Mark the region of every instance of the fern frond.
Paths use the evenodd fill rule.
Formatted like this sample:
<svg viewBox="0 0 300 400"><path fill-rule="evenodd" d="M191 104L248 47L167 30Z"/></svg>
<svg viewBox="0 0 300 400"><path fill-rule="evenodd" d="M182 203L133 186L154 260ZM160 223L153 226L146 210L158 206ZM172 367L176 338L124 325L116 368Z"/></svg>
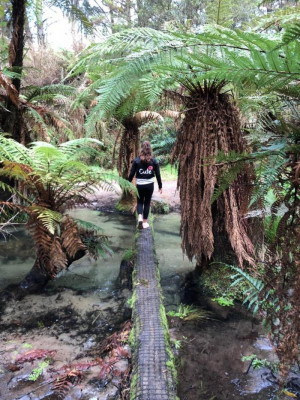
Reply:
<svg viewBox="0 0 300 400"><path fill-rule="evenodd" d="M43 226L52 234L54 234L63 218L63 215L60 213L41 206L34 205L27 208L29 210L36 214L38 219L42 222Z"/></svg>
<svg viewBox="0 0 300 400"><path fill-rule="evenodd" d="M254 289L258 291L258 292L262 290L264 286L264 283L260 280L256 278L253 277L245 271L233 265L225 265L228 267L238 273L232 276L232 278L233 280L237 278L239 279L241 278L246 280ZM240 281L236 280L230 285L232 286L234 286Z"/></svg>
<svg viewBox="0 0 300 400"><path fill-rule="evenodd" d="M52 84L54 85L49 85L41 87L37 86L29 86L24 89L24 94L28 102L38 102L43 101L47 102L52 99L54 99L58 96L68 97L75 94L76 89L72 86L60 84Z"/></svg>
<svg viewBox="0 0 300 400"><path fill-rule="evenodd" d="M32 161L30 154L27 148L21 144L10 138L5 137L3 134L0 134L0 160L6 160L18 162L26 164L31 165Z"/></svg>
<svg viewBox="0 0 300 400"><path fill-rule="evenodd" d="M31 116L34 122L38 125L39 129L43 131L46 135L45 136L49 138L52 138L53 136L53 132L50 127L46 124L43 118L34 108L30 107L28 107L26 111L29 117L30 116Z"/></svg>
<svg viewBox="0 0 300 400"><path fill-rule="evenodd" d="M271 29L275 27L284 27L284 25L291 23L298 20L299 18L300 7L296 5L288 7L280 8L275 10L271 13L261 16L251 21L251 27L254 24L255 31L266 30Z"/></svg>
<svg viewBox="0 0 300 400"><path fill-rule="evenodd" d="M283 44L285 45L289 44L289 43L297 40L298 42L300 39L300 22L296 22L292 24L287 26L283 35L282 40ZM299 7L299 11L300 13L300 9Z"/></svg>
<svg viewBox="0 0 300 400"><path fill-rule="evenodd" d="M245 271L235 266L231 265L225 265L237 273L231 277L233 281L230 286L233 287L245 281L249 286L244 293L245 298L244 299L243 304L247 304L249 309L254 306L253 310L254 314L257 312L260 304L259 296L263 289L264 289L265 285L260 279L255 278ZM268 293L265 297L267 300Z"/></svg>
<svg viewBox="0 0 300 400"><path fill-rule="evenodd" d="M92 34L93 32L93 26L84 12L80 7L81 6L77 6L70 0L46 0L46 4L60 8L64 14L68 16L70 19L75 20L79 23L82 29L83 30L88 34Z"/></svg>
<svg viewBox="0 0 300 400"><path fill-rule="evenodd" d="M86 231L92 231L96 233L103 234L103 229L97 225L93 223L76 218L74 218L75 223L81 228L82 228Z"/></svg>
<svg viewBox="0 0 300 400"><path fill-rule="evenodd" d="M212 203L219 198L226 189L228 189L237 178L239 174L243 169L244 167L244 163L242 162L238 162L223 170L221 173L218 177L218 182L217 186L216 186L212 197L211 202Z"/></svg>

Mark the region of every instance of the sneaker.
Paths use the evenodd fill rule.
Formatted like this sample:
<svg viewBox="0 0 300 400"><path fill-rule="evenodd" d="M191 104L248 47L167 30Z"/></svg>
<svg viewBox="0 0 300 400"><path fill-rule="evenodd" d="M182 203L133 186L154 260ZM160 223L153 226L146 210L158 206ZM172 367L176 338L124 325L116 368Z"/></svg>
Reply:
<svg viewBox="0 0 300 400"><path fill-rule="evenodd" d="M139 229L143 229L143 218L141 214L139 214L138 217L138 227Z"/></svg>
<svg viewBox="0 0 300 400"><path fill-rule="evenodd" d="M146 222L147 223L142 223L143 230L144 229L149 228L150 225Z"/></svg>

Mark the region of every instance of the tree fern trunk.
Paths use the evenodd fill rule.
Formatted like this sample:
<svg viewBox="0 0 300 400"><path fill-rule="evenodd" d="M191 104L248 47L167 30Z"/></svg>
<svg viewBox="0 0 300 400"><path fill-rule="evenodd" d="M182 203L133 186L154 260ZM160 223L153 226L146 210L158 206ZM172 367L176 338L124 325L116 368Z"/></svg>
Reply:
<svg viewBox="0 0 300 400"><path fill-rule="evenodd" d="M36 252L36 260L31 270L20 284L20 288L27 292L31 292L39 290L45 286L48 282L56 277L62 270L66 269L75 261L83 257L86 252L86 247L83 243L77 226L71 218L67 215L60 224L60 236L54 235L49 232L37 217L36 215L32 215L28 222L28 228L32 235L34 241Z"/></svg>
<svg viewBox="0 0 300 400"><path fill-rule="evenodd" d="M24 294L37 292L41 290L46 286L49 281L53 279L52 275L46 272L44 268L41 268L41 261L37 257L32 268L25 278L20 282L19 286L23 293ZM74 257L68 259L66 269L75 261L80 259L85 255L85 251L79 250Z"/></svg>
<svg viewBox="0 0 300 400"><path fill-rule="evenodd" d="M12 32L12 36L9 48L9 63L12 68L15 72L22 73L23 62L24 42L25 15L26 7L26 0L12 0L12 26L13 30ZM12 81L18 92L20 91L21 82L21 78L14 78Z"/></svg>
<svg viewBox="0 0 300 400"><path fill-rule="evenodd" d="M249 198L252 169L241 171L231 186L212 204L212 199L214 192L218 185L218 167L214 165L215 156L221 151L227 154L231 151L243 153L246 149L241 133L238 110L230 99L228 95L220 93L224 84L212 84L202 86L190 84L190 95L186 101L187 113L179 132L172 154L172 161L179 160L178 186L180 190L181 210L181 224L182 246L189 259L196 258L198 266L206 266L215 251L215 235L221 235L226 236L240 264L244 261L252 262L253 246L248 236L242 209L247 207Z"/></svg>
<svg viewBox="0 0 300 400"><path fill-rule="evenodd" d="M124 131L121 139L119 155L118 164L118 169L119 175L126 179L128 178L132 164L133 160L138 156L140 147L140 135L138 125L133 119L127 118L123 123L124 127ZM132 193L128 192L123 192L121 198L119 202L119 208L124 209L129 211L133 211L135 206L136 198Z"/></svg>

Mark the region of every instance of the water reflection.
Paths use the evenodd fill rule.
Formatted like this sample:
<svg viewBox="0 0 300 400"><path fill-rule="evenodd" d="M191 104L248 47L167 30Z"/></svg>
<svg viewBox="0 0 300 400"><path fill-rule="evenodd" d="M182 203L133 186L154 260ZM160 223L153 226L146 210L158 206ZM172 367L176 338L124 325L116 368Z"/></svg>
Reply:
<svg viewBox="0 0 300 400"><path fill-rule="evenodd" d="M109 244L113 251L113 255L100 258L96 261L87 256L73 263L68 271L63 271L57 279L50 283L50 287L57 287L61 286L76 289L87 290L91 289L112 290L114 282L118 275L120 263L123 255L126 250L134 245L135 223L135 217L116 214L105 214L88 209L78 209L71 212L72 217L95 224L103 229L103 233L109 236ZM187 259L182 257L180 234L179 236L180 220L179 214L172 214L154 217L154 224L156 253L162 278L188 272L194 267ZM35 253L32 240L22 226L7 242L0 241L0 274L1 278L0 289L12 283L18 283L32 267ZM163 279L166 284L171 283Z"/></svg>

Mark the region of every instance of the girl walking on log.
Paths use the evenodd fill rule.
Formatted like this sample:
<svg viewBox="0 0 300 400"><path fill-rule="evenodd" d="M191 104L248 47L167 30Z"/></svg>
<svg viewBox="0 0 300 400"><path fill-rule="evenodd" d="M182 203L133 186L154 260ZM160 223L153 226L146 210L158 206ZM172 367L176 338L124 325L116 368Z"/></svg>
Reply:
<svg viewBox="0 0 300 400"><path fill-rule="evenodd" d="M134 176L136 175L136 185L138 192L139 196L137 200L138 225L139 229L145 229L149 227L148 221L147 221L149 213L151 200L154 189L154 182L156 177L158 184L160 195L162 192L162 183L160 173L159 165L157 160L153 156L151 146L149 141L144 141L142 145L141 151L139 156L134 160L132 166L128 180L131 182Z"/></svg>

